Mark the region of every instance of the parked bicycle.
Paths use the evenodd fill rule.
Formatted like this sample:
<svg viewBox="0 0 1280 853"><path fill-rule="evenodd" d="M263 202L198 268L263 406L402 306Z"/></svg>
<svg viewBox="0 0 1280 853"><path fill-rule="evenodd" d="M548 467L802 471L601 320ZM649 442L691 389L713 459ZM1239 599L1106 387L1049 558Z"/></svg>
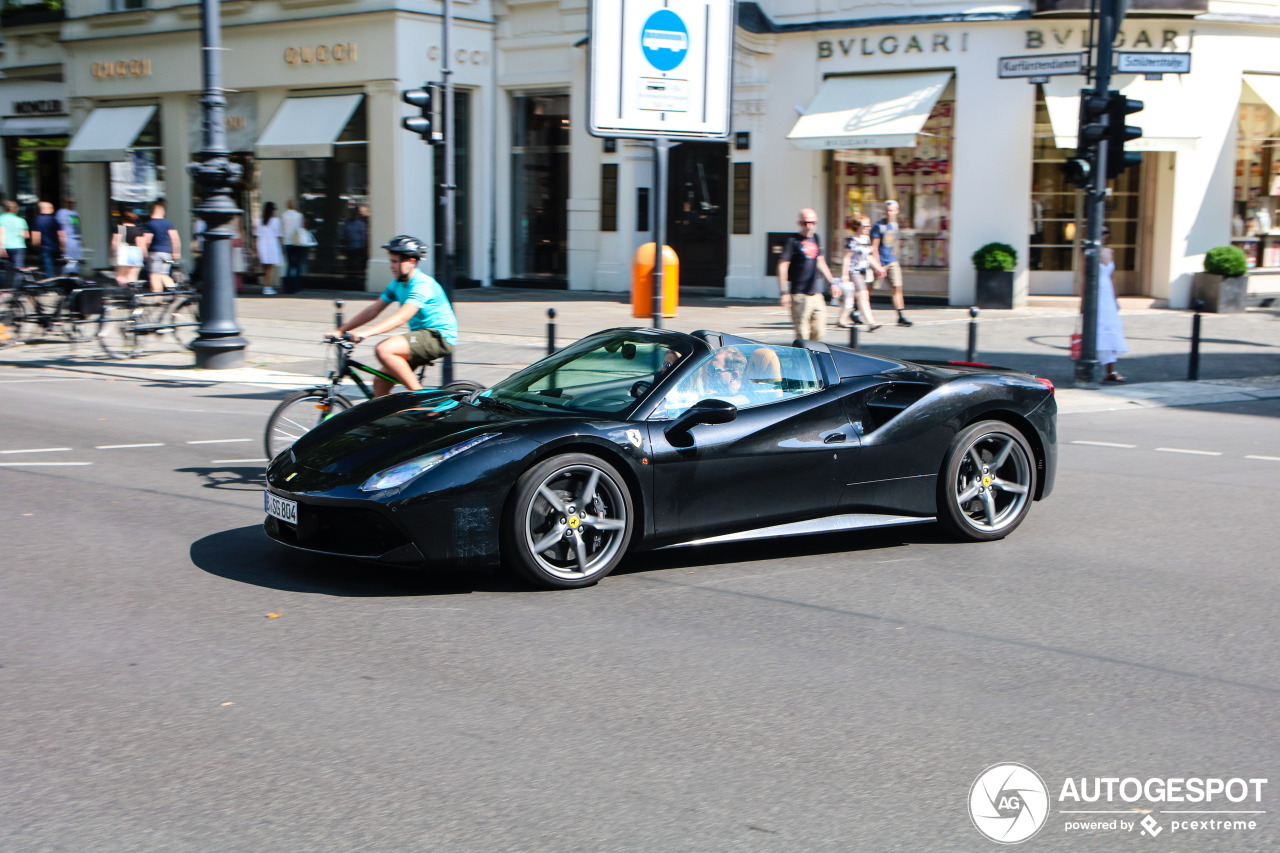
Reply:
<svg viewBox="0 0 1280 853"><path fill-rule="evenodd" d="M14 280L14 287L0 298L0 348L54 336L62 337L74 342L91 341L100 331L104 309L104 290L98 284L71 275L39 280L31 270L17 270Z"/></svg>
<svg viewBox="0 0 1280 853"><path fill-rule="evenodd" d="M106 354L115 359L128 359L138 356L149 346L160 340L172 340L187 350L197 336L200 319L200 296L198 290L188 287L179 267L174 266L173 275L176 288L159 292L151 292L144 281L107 289L108 298L97 339Z"/></svg>
<svg viewBox="0 0 1280 853"><path fill-rule="evenodd" d="M351 379L367 401L374 398L373 391L360 376L361 372L373 377L381 378L394 384L398 381L382 371L362 363L350 355L356 344L345 334L340 337L326 336L325 342L335 347L337 359L335 368L329 373L326 384L292 393L279 404L268 419L265 435L265 450L268 458L273 458L288 448L302 435L328 418L352 406L353 402L339 391L344 379ZM442 390L468 393L485 389L485 385L467 380L457 380L442 386ZM429 362L418 369L418 376L421 381Z"/></svg>

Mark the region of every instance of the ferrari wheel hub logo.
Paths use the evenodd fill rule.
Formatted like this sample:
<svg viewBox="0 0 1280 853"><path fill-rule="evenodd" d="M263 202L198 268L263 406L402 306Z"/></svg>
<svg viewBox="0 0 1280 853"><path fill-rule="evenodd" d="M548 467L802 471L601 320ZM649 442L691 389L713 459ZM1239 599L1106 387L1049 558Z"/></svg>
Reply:
<svg viewBox="0 0 1280 853"><path fill-rule="evenodd" d="M982 484L984 487L988 487L992 484L992 479L988 474L982 478Z"/></svg>
<svg viewBox="0 0 1280 853"><path fill-rule="evenodd" d="M579 526L580 522L580 518L576 515L571 515L568 520L568 525L571 529L575 529Z"/></svg>

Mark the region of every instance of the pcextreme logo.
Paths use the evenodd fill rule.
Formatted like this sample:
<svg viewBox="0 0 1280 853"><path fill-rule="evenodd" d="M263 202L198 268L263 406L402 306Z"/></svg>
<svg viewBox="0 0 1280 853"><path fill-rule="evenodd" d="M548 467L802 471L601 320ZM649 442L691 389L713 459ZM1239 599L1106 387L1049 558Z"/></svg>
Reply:
<svg viewBox="0 0 1280 853"><path fill-rule="evenodd" d="M1051 822L1052 801L1043 777L1025 765L1008 762L990 766L976 778L969 792L968 809L974 827L990 840L1002 844L1016 844L1032 838L1047 824L1061 822L1063 833L1135 832L1152 840L1168 830L1170 836L1181 834L1218 835L1254 832L1266 810L1262 805L1266 777L1206 777L1067 776L1058 788L1056 816Z"/></svg>

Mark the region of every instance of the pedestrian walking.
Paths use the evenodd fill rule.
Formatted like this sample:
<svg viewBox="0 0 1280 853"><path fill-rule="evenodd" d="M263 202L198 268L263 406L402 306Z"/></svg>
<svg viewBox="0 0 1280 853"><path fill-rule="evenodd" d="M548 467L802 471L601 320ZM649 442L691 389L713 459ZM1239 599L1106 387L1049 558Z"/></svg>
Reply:
<svg viewBox="0 0 1280 853"><path fill-rule="evenodd" d="M348 274L354 277L364 278L368 257L368 236L365 218L368 213L367 207L361 205L351 212L348 219L341 227L340 240L346 257Z"/></svg>
<svg viewBox="0 0 1280 853"><path fill-rule="evenodd" d="M173 288L174 284L171 274L173 264L181 258L181 240L175 227L166 217L166 208L164 202L158 201L153 204L150 218L142 227L142 232L137 239L137 244L142 248L149 276L149 287L152 292L161 292Z"/></svg>
<svg viewBox="0 0 1280 853"><path fill-rule="evenodd" d="M63 202L63 207L57 210L55 218L64 236L64 242L63 259L65 264L62 274L74 274L77 270L80 262L83 258L83 252L80 231L80 220L75 208L76 204L74 198L70 196L65 196Z"/></svg>
<svg viewBox="0 0 1280 853"><path fill-rule="evenodd" d="M855 234L845 239L842 269L842 281L846 284L843 310L836 323L843 329L862 322L867 324L869 333L882 327L876 323L870 305L868 282L871 271L871 256L872 250L870 236L872 224L869 218L861 217L855 221Z"/></svg>
<svg viewBox="0 0 1280 853"><path fill-rule="evenodd" d="M17 201L7 200L3 203L4 213L0 215L0 232L3 236L0 240L1 250L11 266L12 275L9 281L9 286L13 286L17 279L18 271L24 266L27 244L30 234L28 224L18 213Z"/></svg>
<svg viewBox="0 0 1280 853"><path fill-rule="evenodd" d="M42 269L46 278L55 277L56 261L62 255L64 235L59 227L55 216L54 205L47 201L39 201L38 206L38 213L30 228L32 245L40 250Z"/></svg>
<svg viewBox="0 0 1280 853"><path fill-rule="evenodd" d="M843 290L835 280L823 255L817 229L817 215L814 209L802 209L798 218L799 231L787 239L777 266L781 308L790 308L796 339L820 340L826 323L826 304L825 289L819 281L819 275L831 288L833 296L838 300L843 297Z"/></svg>
<svg viewBox="0 0 1280 853"><path fill-rule="evenodd" d="M304 215L298 210L294 199L290 198L286 202L286 210L281 218L284 240L285 260L286 264L283 285L284 292L289 294L298 293L302 288L302 278L305 274L306 259L311 247L307 241L310 235L306 228Z"/></svg>
<svg viewBox="0 0 1280 853"><path fill-rule="evenodd" d="M1116 383L1124 382L1125 378L1115 370L1119 355L1129 352L1125 337L1113 281L1115 266L1114 251L1106 245L1110 237L1110 229L1104 225L1101 238L1103 245L1100 256L1096 351L1098 362L1104 365L1104 381Z"/></svg>
<svg viewBox="0 0 1280 853"><path fill-rule="evenodd" d="M113 234L110 249L115 263L116 279L119 284L125 284L137 281L143 264L143 254L138 242L143 232L137 223L139 218L131 211L125 211L121 216L121 222Z"/></svg>
<svg viewBox="0 0 1280 853"><path fill-rule="evenodd" d="M255 226L256 249L263 276L263 295L277 295L273 286L275 267L283 261L282 244L282 226L280 218L275 215L276 207L275 202L265 202L263 209L261 221Z"/></svg>
<svg viewBox="0 0 1280 853"><path fill-rule="evenodd" d="M898 326L912 326L913 322L904 316L905 303L903 293L903 277L897 254L899 231L897 220L900 208L899 203L894 200L887 200L884 207L884 217L873 226L870 234L873 264L877 278L886 278L890 286L892 303L898 314Z"/></svg>

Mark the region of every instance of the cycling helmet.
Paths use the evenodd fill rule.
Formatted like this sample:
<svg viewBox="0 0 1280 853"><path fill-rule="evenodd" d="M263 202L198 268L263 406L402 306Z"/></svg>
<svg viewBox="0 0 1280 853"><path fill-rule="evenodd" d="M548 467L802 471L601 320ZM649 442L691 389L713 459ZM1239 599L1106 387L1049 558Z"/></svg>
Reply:
<svg viewBox="0 0 1280 853"><path fill-rule="evenodd" d="M429 248L421 241L411 235L397 235L381 247L391 253L397 254L408 257L420 259L426 256Z"/></svg>

